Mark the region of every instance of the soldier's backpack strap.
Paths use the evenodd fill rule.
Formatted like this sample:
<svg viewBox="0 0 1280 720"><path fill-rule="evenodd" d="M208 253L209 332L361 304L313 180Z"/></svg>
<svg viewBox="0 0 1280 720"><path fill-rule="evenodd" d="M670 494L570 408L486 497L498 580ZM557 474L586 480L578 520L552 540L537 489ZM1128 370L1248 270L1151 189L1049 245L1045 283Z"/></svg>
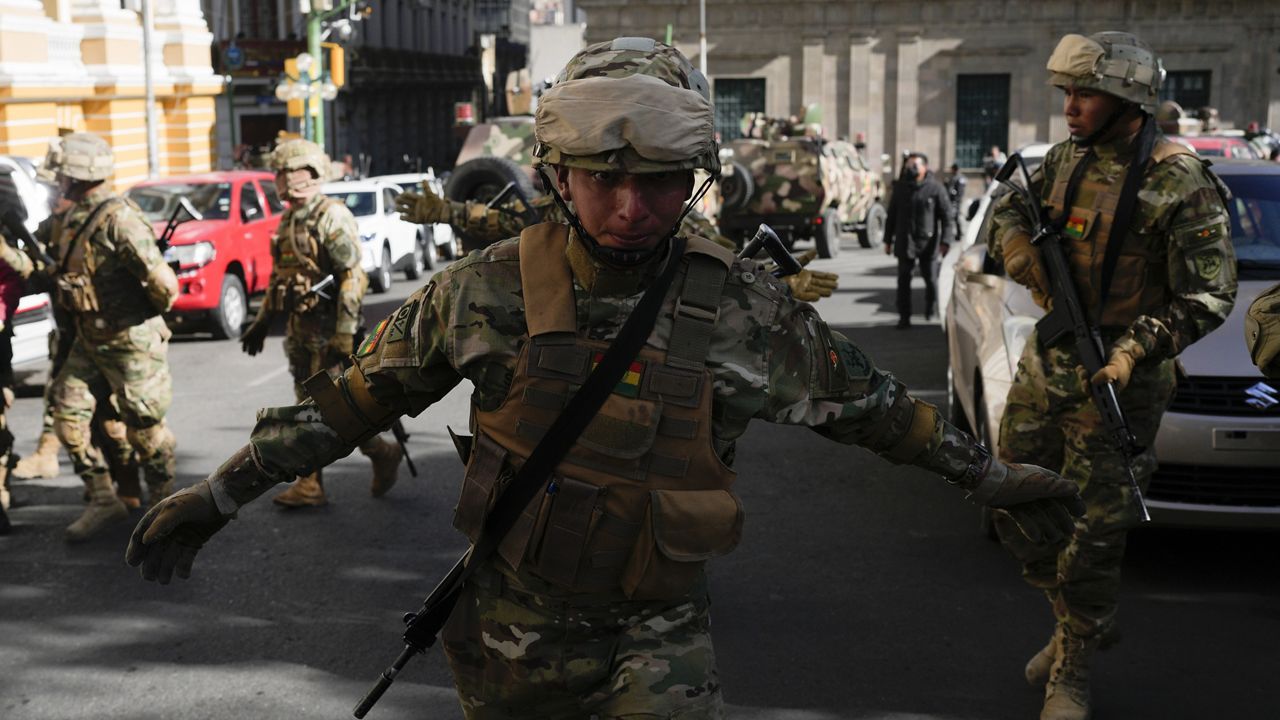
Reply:
<svg viewBox="0 0 1280 720"><path fill-rule="evenodd" d="M734 253L712 241L696 236L689 236L686 254L687 271L673 310L673 328L668 340L667 361L670 365L700 371L704 368L710 342L718 317L720 300L729 269L734 261Z"/></svg>
<svg viewBox="0 0 1280 720"><path fill-rule="evenodd" d="M296 247L297 240L296 236L291 237L291 241L295 244L295 255L317 275L324 275L329 274L319 265L319 255L322 244L319 238L319 226L330 207L341 203L333 197L324 196L314 209L307 216L304 221L304 228L306 237L310 244L307 252L300 252L301 249Z"/></svg>
<svg viewBox="0 0 1280 720"><path fill-rule="evenodd" d="M80 247L78 241L83 237L87 243L115 208L125 203L122 197L113 197L107 199L94 208L85 222L76 232L65 248L63 256L59 260L59 271L65 271L74 253L78 251L83 255L83 251Z"/></svg>
<svg viewBox="0 0 1280 720"><path fill-rule="evenodd" d="M571 270L566 253L569 229L565 224L547 222L526 227L521 233L519 241L519 263L527 326L530 337L553 333L577 333L576 304Z"/></svg>
<svg viewBox="0 0 1280 720"><path fill-rule="evenodd" d="M1181 143L1172 141L1167 138L1162 136L1157 141L1155 146L1152 150L1150 160L1152 166L1156 165L1167 159L1181 155L1186 155L1197 156L1195 152Z"/></svg>

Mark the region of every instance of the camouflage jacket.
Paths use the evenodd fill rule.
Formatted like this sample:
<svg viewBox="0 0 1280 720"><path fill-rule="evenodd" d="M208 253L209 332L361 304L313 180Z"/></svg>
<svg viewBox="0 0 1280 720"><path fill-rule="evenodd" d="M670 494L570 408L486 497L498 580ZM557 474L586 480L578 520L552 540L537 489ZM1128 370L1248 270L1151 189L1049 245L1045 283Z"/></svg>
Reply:
<svg viewBox="0 0 1280 720"><path fill-rule="evenodd" d="M290 206L283 214L271 247L274 262L264 311L281 311L322 306L312 303L300 303L300 298L315 284L333 275L336 288L328 294L336 297L337 321L335 332L355 335L360 324L362 299L365 288L365 276L361 264L362 254L356 220L346 206L318 193L300 205Z"/></svg>
<svg viewBox="0 0 1280 720"><path fill-rule="evenodd" d="M151 224L138 207L130 201L116 196L104 185L99 185L60 214L54 213L36 229L35 237L60 264L53 269L33 263L28 271L33 279L33 287L55 291L55 306L74 317L76 330L91 338L120 331L168 309L176 297L177 280L158 248ZM76 275L86 277L96 299L97 310L78 309L57 288L64 287L66 279ZM90 237L76 237L98 207L111 201Z"/></svg>
<svg viewBox="0 0 1280 720"><path fill-rule="evenodd" d="M1266 377L1280 380L1280 283L1264 292L1250 305L1245 322L1246 341L1253 361Z"/></svg>
<svg viewBox="0 0 1280 720"><path fill-rule="evenodd" d="M1176 155L1147 167L1130 226L1124 230L1123 242L1142 248L1168 270L1163 277L1170 301L1162 307L1148 309L1133 321L1117 342L1136 342L1145 352L1145 365L1174 357L1191 344L1220 325L1232 310L1236 292L1235 256L1230 241L1229 219L1223 202L1227 192L1202 160L1192 155ZM997 201L988 241L993 258L1002 261L1002 244L1019 233L1032 233L1021 196L1010 192ZM1069 140L1052 147L1031 178L1033 192L1047 208L1054 180L1070 170L1075 145ZM1102 183L1123 173L1132 156L1130 138L1094 146L1095 158L1085 172L1085 177ZM1119 284L1122 268L1118 264L1116 277ZM1082 298L1089 288L1079 288Z"/></svg>
<svg viewBox="0 0 1280 720"><path fill-rule="evenodd" d="M973 439L939 418L930 406L911 400L904 385L876 367L863 351L827 326L810 305L792 300L785 287L753 261L735 260L727 278L706 362L713 378L713 440L722 460L732 464L735 443L752 419L806 426L838 442L862 445L897 462L910 462L952 479L962 476L977 453ZM466 379L474 386L472 402L480 410L492 409L506 397L521 346L528 342L516 237L473 253L443 271L375 329L357 352L357 362L340 382L361 384L386 415L378 421L389 424L391 416L418 414ZM251 500L275 483L348 455L359 441L345 441L310 402L303 405L262 410L251 438L254 469L228 463L214 477L214 488L224 513ZM579 322L591 339L613 340L658 270L659 260L641 269L622 272L597 262L574 237L566 250L572 271ZM662 349L672 326L670 310L661 314L648 343ZM679 272L665 301L670 305L683 279Z"/></svg>

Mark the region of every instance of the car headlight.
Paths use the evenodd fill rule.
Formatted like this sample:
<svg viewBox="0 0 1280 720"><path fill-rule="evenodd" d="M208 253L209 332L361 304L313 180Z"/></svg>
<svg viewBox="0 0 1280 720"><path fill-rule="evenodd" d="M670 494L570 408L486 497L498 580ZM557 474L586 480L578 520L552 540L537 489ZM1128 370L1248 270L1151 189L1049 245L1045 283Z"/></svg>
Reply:
<svg viewBox="0 0 1280 720"><path fill-rule="evenodd" d="M177 262L182 270L189 270L202 267L210 263L216 256L216 249L213 243L206 241L201 241L192 244L172 245L166 249L163 255L166 262L170 263Z"/></svg>

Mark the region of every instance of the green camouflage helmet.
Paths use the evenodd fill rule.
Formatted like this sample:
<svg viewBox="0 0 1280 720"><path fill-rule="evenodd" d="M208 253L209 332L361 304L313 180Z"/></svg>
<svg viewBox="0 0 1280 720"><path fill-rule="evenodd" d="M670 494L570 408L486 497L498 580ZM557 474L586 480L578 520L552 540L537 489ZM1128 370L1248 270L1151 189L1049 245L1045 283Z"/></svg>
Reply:
<svg viewBox="0 0 1280 720"><path fill-rule="evenodd" d="M291 139L280 144L271 155L271 167L277 172L286 172L304 168L311 168L318 179L323 180L327 178L330 166L330 160L326 153L314 142L303 139Z"/></svg>
<svg viewBox="0 0 1280 720"><path fill-rule="evenodd" d="M86 132L79 132L66 135L62 139L61 163L55 173L77 180L86 181L98 181L107 179L113 173L113 157L110 145L101 137L95 134Z"/></svg>
<svg viewBox="0 0 1280 720"><path fill-rule="evenodd" d="M1141 106L1147 112L1154 111L1165 73L1162 63L1147 44L1131 33L1108 31L1087 36L1068 34L1060 40L1047 64L1050 75L1050 84L1063 88L1070 87L1095 89Z"/></svg>
<svg viewBox="0 0 1280 720"><path fill-rule="evenodd" d="M703 169L718 176L720 165L714 135L714 116L707 79L677 49L649 38L623 37L584 48L569 61L552 86L541 95L536 115L534 165L561 165L593 170L645 173Z"/></svg>

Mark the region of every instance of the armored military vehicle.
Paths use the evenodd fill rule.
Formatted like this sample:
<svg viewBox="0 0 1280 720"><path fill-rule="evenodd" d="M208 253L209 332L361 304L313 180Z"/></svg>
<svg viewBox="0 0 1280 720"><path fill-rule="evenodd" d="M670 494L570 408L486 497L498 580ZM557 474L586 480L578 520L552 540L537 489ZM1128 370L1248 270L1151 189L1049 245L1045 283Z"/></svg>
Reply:
<svg viewBox="0 0 1280 720"><path fill-rule="evenodd" d="M820 257L829 258L839 253L841 232L856 232L862 248L880 244L887 215L882 203L883 183L878 172L866 162L860 147L845 141L828 141L816 136L775 134L770 137L750 137L729 141L722 150L721 207L719 217L720 232L740 243L762 223L770 224L790 248L796 241L813 240Z"/></svg>

